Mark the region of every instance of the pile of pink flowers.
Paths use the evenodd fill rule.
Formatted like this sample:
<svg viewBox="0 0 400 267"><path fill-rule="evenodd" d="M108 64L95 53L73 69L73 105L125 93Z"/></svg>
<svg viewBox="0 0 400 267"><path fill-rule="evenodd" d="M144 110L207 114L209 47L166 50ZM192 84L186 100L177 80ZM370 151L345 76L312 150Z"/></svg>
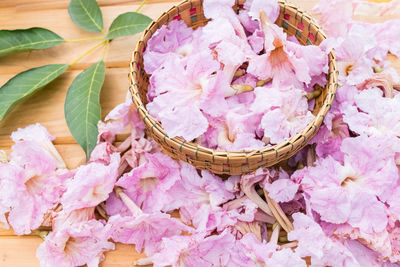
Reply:
<svg viewBox="0 0 400 267"><path fill-rule="evenodd" d="M264 123L270 119L284 128L293 121L286 116L293 105L303 106L307 118L308 105L303 92L315 83L323 81L323 68L307 61L308 56L326 55L326 52L335 47L339 65L341 67L340 84L332 109L325 118L325 123L308 146L279 167L266 168L241 176L232 176L224 180L208 171L199 171L187 163L178 162L161 153L156 143L145 135L144 126L129 98L109 113L104 122L100 122L98 143L88 163L74 170L69 170L52 143L53 138L41 124L32 125L11 134L15 143L9 155L0 152L0 221L22 236L42 226L52 229L36 252L42 266L97 266L104 257L104 252L114 249L114 242L133 244L138 252L144 252L148 256L135 264L154 264L154 266L400 266L400 78L385 57L389 53L399 57L400 20L371 24L353 21L351 17L354 6L347 0L324 0L313 10L321 14L321 22L330 37L318 47L304 48L285 38L280 29L267 23L268 31L264 33L258 16L261 8L273 22L276 19L276 2L263 0L246 1L245 10L234 16L225 5L233 5L234 0L204 1L206 15L213 19L211 25L192 32L178 20L163 28L152 41L164 44L147 51L147 70L153 68L154 74L149 95L165 115L159 115L164 127L164 119L177 115L180 120L167 121L171 130L176 129L178 135L190 134L204 126L217 127L217 133L196 132L194 139L203 134L201 141L211 145L219 130L216 125L225 121L234 126L236 139L230 146L253 146L263 134L255 135L263 124L264 137L281 139L279 129L275 134L264 132L269 129ZM231 88L227 74L236 72L245 61L250 60L245 75L235 79L234 84L250 84L273 75L272 83L257 87L253 92L225 97L218 88ZM266 77L258 77L255 70L263 64L263 74L274 47L266 45L272 40L280 40L286 44L281 51L289 60L277 71L270 67ZM130 136L122 143L115 143L115 136L130 129ZM171 100L156 100L166 94L176 94L175 109L171 109ZM189 92L184 96L185 87L201 85L200 95ZM196 126L189 129L180 113L183 109ZM274 200L275 208L285 213L285 219L277 217L267 200ZM195 47L213 46L203 54ZM243 58L231 57L232 51L243 53ZM296 59L308 70L295 67ZM219 111L211 104L217 100L217 107L227 105ZM226 41L214 40L225 34ZM265 54L256 54L265 48ZM233 33L226 29L236 29Z"/></svg>
<svg viewBox="0 0 400 267"><path fill-rule="evenodd" d="M240 150L259 149L271 144L276 144L300 132L314 117L310 111L313 107L313 101L308 102L307 92L312 93L315 85L325 86L328 69L328 51L321 46L301 46L296 38L287 36L283 29L273 23L279 15L280 7L276 1L247 1L243 9L237 15L232 8L232 1L215 1L204 1L204 15L211 21L195 30L189 27L181 20L174 20L157 31L148 42L144 55L144 66L147 73L151 75L147 94L149 101L147 108L150 114L160 121L167 134L171 137L180 136L189 141L194 140L204 146L215 149Z"/></svg>

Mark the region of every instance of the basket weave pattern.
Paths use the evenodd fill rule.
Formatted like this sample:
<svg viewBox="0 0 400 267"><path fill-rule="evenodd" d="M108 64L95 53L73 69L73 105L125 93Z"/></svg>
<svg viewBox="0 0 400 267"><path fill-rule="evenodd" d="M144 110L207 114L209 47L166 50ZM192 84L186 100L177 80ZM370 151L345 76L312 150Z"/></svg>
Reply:
<svg viewBox="0 0 400 267"><path fill-rule="evenodd" d="M145 105L148 101L146 96L149 79L143 68L143 52L149 39L161 26L175 19L182 19L189 26L195 28L206 25L207 21L203 14L202 0L187 0L173 7L150 25L143 34L132 55L129 77L130 83L130 90L133 101L146 127L148 134L162 147L164 152L174 158L190 163L198 169L207 170L217 174L237 175L253 171L261 167L268 167L276 164L290 157L303 148L317 132L330 108L338 86L338 70L334 50L329 55L329 73L327 77L327 84L319 97L315 99L315 107L313 113L315 117L301 132L276 145L253 151L231 151L213 150L185 140L179 137L171 138L164 131L160 123L147 112ZM302 45L308 45L312 44L319 45L326 37L320 28L310 16L291 4L280 2L280 15L275 23L283 28L288 35L295 35ZM233 10L237 11L242 8L245 0L237 0Z"/></svg>

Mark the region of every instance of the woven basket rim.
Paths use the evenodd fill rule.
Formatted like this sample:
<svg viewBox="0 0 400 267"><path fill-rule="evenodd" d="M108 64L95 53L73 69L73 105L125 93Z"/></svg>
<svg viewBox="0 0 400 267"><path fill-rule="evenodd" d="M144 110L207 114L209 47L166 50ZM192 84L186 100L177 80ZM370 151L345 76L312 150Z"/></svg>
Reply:
<svg viewBox="0 0 400 267"><path fill-rule="evenodd" d="M152 132L157 131L162 135L165 142L179 148L180 153L183 148L194 150L196 154L202 152L217 158L227 158L226 163L235 158L245 158L247 161L254 156L261 157L271 153L276 153L277 158L280 149L292 145L288 149L293 150L293 144L301 142L307 143L308 136L314 136L321 125L327 113L330 109L331 105L336 93L338 76L338 69L334 50L331 51L328 56L330 60L328 63L330 71L326 77L332 76L334 78L327 80L326 86L328 92L323 101L323 104L311 122L296 134L284 140L277 144L268 146L255 150L240 150L232 151L207 148L191 141L187 141L180 137L170 138L163 129L161 123L149 114L145 106L140 97L136 97L137 104L133 95L139 95L134 85L138 84L138 76L139 70L135 60L137 52L140 56L140 47L143 46L145 37L149 32L153 35L151 29L156 23L158 27L158 21L164 16L168 15L168 21L170 16L169 12L189 3L191 7L194 1L202 3L202 0L186 0L173 7L163 14L146 29L138 42L132 55L132 59L130 65L130 90L133 102L134 102L140 115L146 126L149 126ZM323 40L327 38L322 30L311 16L295 6L282 1L278 1L281 7L286 8L295 8L296 12L296 18L298 13L301 14L301 20L303 23L303 18L309 21L308 28L313 27L317 29L315 36L317 39L318 35ZM147 119L150 123L145 123ZM236 5L240 2L237 0ZM311 133L309 129L313 129ZM330 83L330 80L334 82Z"/></svg>

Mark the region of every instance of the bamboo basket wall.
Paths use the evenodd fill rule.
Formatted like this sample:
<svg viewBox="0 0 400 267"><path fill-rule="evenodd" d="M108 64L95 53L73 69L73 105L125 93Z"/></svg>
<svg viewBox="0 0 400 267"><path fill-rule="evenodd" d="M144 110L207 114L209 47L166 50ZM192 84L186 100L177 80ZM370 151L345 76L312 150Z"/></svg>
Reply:
<svg viewBox="0 0 400 267"><path fill-rule="evenodd" d="M129 77L130 85L129 89L132 95L133 102L145 125L148 133L162 147L164 152L173 158L188 162L198 169L207 170L217 174L237 175L253 171L261 167L268 167L276 164L290 157L303 148L317 132L330 108L338 86L338 70L334 50L329 55L329 73L327 77L327 83L320 96L316 99L313 113L315 117L302 131L288 139L276 145L253 151L231 151L213 150L185 140L179 137L171 138L164 131L161 124L147 112L145 105L148 101L146 96L149 79L143 68L143 52L149 39L161 26L175 19L182 19L189 26L195 28L206 25L207 21L203 14L202 0L186 0L163 14L145 30L132 55ZM312 44L319 45L326 37L312 17L296 7L285 2L279 2L280 8L280 14L276 22L289 36L294 34L303 46ZM237 0L233 9L237 11L242 8L245 0Z"/></svg>

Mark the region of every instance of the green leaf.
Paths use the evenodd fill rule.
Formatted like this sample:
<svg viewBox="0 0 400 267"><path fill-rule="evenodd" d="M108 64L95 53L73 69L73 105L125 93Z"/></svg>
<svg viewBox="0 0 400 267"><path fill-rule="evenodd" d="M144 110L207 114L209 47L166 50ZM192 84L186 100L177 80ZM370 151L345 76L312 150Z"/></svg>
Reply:
<svg viewBox="0 0 400 267"><path fill-rule="evenodd" d="M78 26L87 31L94 32L101 32L103 28L103 20L102 13L98 4L95 0L71 0L68 9L71 20Z"/></svg>
<svg viewBox="0 0 400 267"><path fill-rule="evenodd" d="M12 78L5 84L0 88L0 120L2 120L9 111L19 102L31 95L39 89L48 84L63 73L65 72L69 65L67 64L51 64L47 65L25 71L18 74Z"/></svg>
<svg viewBox="0 0 400 267"><path fill-rule="evenodd" d="M142 14L134 12L128 12L120 15L113 21L109 29L106 39L113 39L119 37L132 35L141 32L152 22L151 18Z"/></svg>
<svg viewBox="0 0 400 267"><path fill-rule="evenodd" d="M38 49L42 49L51 47L55 46L64 42L64 39L55 33L47 29L35 27L35 28L12 30L0 30L0 57L14 52L17 52Z"/></svg>
<svg viewBox="0 0 400 267"><path fill-rule="evenodd" d="M105 75L105 63L100 61L80 73L74 80L68 90L64 108L66 121L71 133L75 139L85 151L87 159L89 159L90 154L96 144L98 132L97 125L98 122L101 118L101 107L99 101L101 88L103 84Z"/></svg>

